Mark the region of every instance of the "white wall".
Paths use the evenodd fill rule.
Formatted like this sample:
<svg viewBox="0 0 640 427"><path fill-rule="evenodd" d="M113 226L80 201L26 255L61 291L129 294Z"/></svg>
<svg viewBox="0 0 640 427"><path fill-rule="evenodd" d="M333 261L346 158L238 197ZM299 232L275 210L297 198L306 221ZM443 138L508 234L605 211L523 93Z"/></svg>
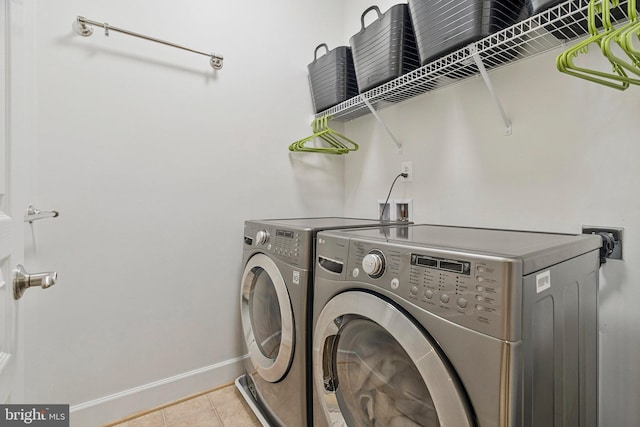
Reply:
<svg viewBox="0 0 640 427"><path fill-rule="evenodd" d="M71 403L76 408L74 425L96 425L232 378L242 351L236 305L243 220L253 217L325 215L375 216L375 201L384 197L403 160L413 160L414 183L398 183L392 197L414 199L414 220L420 222L578 232L582 223L625 226L625 262L609 262L601 272L601 425L635 425L638 414L640 339L633 329L640 319L632 303L639 300L638 237L640 205L632 190L640 174L634 165L639 149L634 125L640 101L639 88L620 93L556 73L554 52L490 73L513 125L513 135L506 138L483 82L477 78L382 111L383 118L405 145L401 154L370 115L347 123L344 131L362 145L360 151L345 158L286 153L287 144L309 133L310 108L305 69L318 42L344 46L360 26L360 15L371 3L362 0L239 2L192 0L187 2L67 0L52 2L24 0L38 5L34 20L37 117L32 118L37 131L38 156L33 167L38 179L32 202L39 208L60 210L60 218L35 223L27 232L27 265L31 270L56 269L61 277L54 288L25 296L27 400ZM206 58L113 33L106 39L99 28L88 40L71 33L72 20L77 14L204 50L214 49L226 57L223 71L212 73ZM383 12L395 2L377 1Z"/></svg>
<svg viewBox="0 0 640 427"><path fill-rule="evenodd" d="M415 222L580 233L582 224L625 227L624 261L610 261L601 269L600 316L600 426L636 426L640 413L637 403L640 392L640 336L637 332L640 316L635 304L640 298L640 204L635 187L640 180L640 147L637 134L640 88L634 87L621 92L559 73L555 68L557 50L490 73L491 79L512 122L514 134L504 137L504 127L482 80L478 77L380 111L386 124L404 145L401 154L371 115L345 123L345 134L361 144L360 152L347 158L346 189L346 215L358 216L376 214L376 201L385 197L402 161L413 160L414 181L410 183L397 182L391 198L413 200ZM348 2L345 24L347 36L359 30L359 15L370 3L354 0ZM590 63L606 69L595 48L589 58Z"/></svg>
<svg viewBox="0 0 640 427"><path fill-rule="evenodd" d="M306 68L318 43L326 41L334 47L343 30L341 1L322 2L294 0L233 2L196 0L184 1L38 1L32 30L37 34L35 52L37 117L32 118L37 131L38 158L33 161L33 174L39 178L31 202L40 209L60 211L60 218L35 222L32 229L26 226L27 266L31 271L56 269L60 277L55 287L25 297L27 401L71 403L74 425L96 425L236 379L243 350L239 328L238 293L244 220L252 218L339 215L344 212L344 158L288 153L288 144L310 134L311 110ZM213 73L208 58L112 32L107 39L99 27L89 39L76 35L70 27L77 15L206 51L212 50L225 56L224 69Z"/></svg>

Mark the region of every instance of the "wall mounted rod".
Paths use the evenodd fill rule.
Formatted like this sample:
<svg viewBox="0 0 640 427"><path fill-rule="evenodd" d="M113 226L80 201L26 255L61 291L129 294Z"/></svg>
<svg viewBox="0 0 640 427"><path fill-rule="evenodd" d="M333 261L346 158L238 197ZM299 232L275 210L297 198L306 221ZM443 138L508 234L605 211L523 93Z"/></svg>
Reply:
<svg viewBox="0 0 640 427"><path fill-rule="evenodd" d="M109 25L108 23L102 23L78 16L74 24L74 28L77 33L85 37L89 36L94 32L88 25L93 26L97 26L105 29L105 35L108 36L109 31L113 31L150 41L173 47L209 57L211 66L215 69L218 70L222 68L224 56L212 53L208 53L200 51L176 44L134 32Z"/></svg>

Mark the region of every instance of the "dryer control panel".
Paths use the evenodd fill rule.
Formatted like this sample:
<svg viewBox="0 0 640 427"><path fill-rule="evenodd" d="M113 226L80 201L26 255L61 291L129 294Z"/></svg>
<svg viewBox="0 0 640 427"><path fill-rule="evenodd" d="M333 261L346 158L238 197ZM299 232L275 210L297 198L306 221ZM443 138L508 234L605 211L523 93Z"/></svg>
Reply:
<svg viewBox="0 0 640 427"><path fill-rule="evenodd" d="M288 229L265 224L251 223L245 224L244 241L244 249L254 250L258 249L270 255L278 258L292 265L298 266L302 268L309 268L309 264L311 256L311 249L312 245L308 242L309 237L306 233L299 230Z"/></svg>
<svg viewBox="0 0 640 427"><path fill-rule="evenodd" d="M350 245L345 280L360 281L392 293L433 314L480 332L505 340L515 339L516 332L512 329L520 323L511 318L516 298L520 295L518 286L513 285L511 261L478 254L469 254L425 248L396 246L391 244L381 245L369 242L351 240Z"/></svg>

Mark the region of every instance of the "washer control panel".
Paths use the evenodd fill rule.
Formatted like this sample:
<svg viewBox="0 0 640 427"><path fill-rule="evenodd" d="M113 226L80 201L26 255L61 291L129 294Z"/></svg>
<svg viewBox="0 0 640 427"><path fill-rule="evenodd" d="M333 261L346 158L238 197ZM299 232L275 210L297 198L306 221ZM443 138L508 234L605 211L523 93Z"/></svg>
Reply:
<svg viewBox="0 0 640 427"><path fill-rule="evenodd" d="M275 256L291 264L307 268L304 264L309 262L311 246L308 242L308 236L303 232L297 230L256 223L245 224L244 243L244 249L260 249L271 256Z"/></svg>
<svg viewBox="0 0 640 427"><path fill-rule="evenodd" d="M493 336L506 339L508 332L505 328L512 295L505 290L509 288L511 267L509 261L475 254L456 254L435 249L413 248L391 245L379 246L369 242L351 240L345 279L368 283L383 289L409 301L422 309L454 322Z"/></svg>

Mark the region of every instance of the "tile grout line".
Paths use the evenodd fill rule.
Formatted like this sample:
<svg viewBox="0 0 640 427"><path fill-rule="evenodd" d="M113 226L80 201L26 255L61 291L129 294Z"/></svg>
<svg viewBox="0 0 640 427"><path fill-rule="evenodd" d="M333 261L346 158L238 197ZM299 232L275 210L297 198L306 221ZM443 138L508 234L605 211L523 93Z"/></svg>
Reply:
<svg viewBox="0 0 640 427"><path fill-rule="evenodd" d="M210 397L211 392L210 394L209 392L206 396L212 408L213 409L217 419L218 420L221 427L224 427L224 423L216 407Z"/></svg>
<svg viewBox="0 0 640 427"><path fill-rule="evenodd" d="M234 393L235 389L233 385L223 387L219 387L187 398L181 399L171 404L165 405L153 411L148 411L145 415L158 414L161 419L154 418L160 423L154 425L158 427L169 427L183 423L190 416L204 412L213 410L213 414L207 415L207 419L211 422L215 419L219 427L236 425L236 418L245 418L240 413L235 417L227 418L231 414L225 412L228 407L234 406L237 399L242 405L243 399ZM186 412L182 413L183 417L172 420L167 410L172 407L196 399L200 399L202 406L195 405L192 412ZM122 423L107 425L103 427L124 427L125 424L141 418L143 416L133 417ZM246 426L255 426L260 425L247 419ZM230 390L221 394L214 394L218 391L221 391L228 387ZM244 408L250 418L254 416L249 409ZM147 424L131 424L136 426L146 425ZM202 397L207 400L201 400Z"/></svg>
<svg viewBox="0 0 640 427"><path fill-rule="evenodd" d="M164 410L164 408L162 408L161 410L160 408L160 412L163 420L164 427L167 427L167 422Z"/></svg>
<svg viewBox="0 0 640 427"><path fill-rule="evenodd" d="M233 381L219 385L208 390L202 391L176 400L168 403L166 403L151 409L145 410L139 412L125 417L116 421L114 421L104 425L103 427L117 427L127 422L137 419L155 412L161 412L166 426L166 419L163 412L165 408L179 404L198 397L212 393L216 391L221 390L234 385Z"/></svg>

